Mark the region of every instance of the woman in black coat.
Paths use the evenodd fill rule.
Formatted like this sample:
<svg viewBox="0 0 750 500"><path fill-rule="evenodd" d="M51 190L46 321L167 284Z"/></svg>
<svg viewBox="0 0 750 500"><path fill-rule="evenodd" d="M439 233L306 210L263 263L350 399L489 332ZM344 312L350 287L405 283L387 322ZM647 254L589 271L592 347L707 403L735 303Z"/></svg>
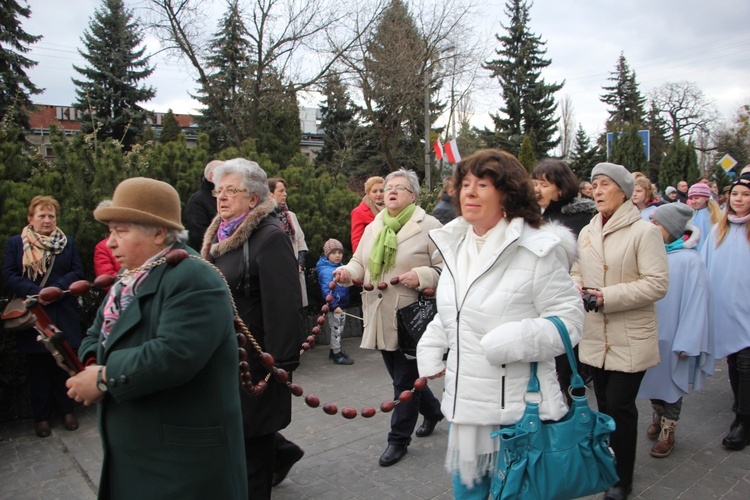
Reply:
<svg viewBox="0 0 750 500"><path fill-rule="evenodd" d="M276 203L270 196L265 172L254 162L238 158L226 162L215 170L214 177L218 215L206 231L201 254L218 267L227 279L240 316L264 352L270 353L275 358L275 366L292 372L298 365L300 347L303 340L301 290L299 284L297 260L290 239L280 226L274 210ZM291 422L291 394L287 386L271 377L265 390L260 396L250 396L242 390L241 397L248 476L249 499L270 499L272 485L277 484L301 456L303 450L284 439L278 432ZM248 344L247 349L253 384L264 378L269 372L259 363L259 353Z"/></svg>
<svg viewBox="0 0 750 500"><path fill-rule="evenodd" d="M578 190L578 180L575 174L564 161L552 159L545 159L536 166L531 175L534 182L537 200L543 211L543 220L548 221L557 221L572 231L577 237L583 227L587 226L596 211L594 200L583 198L577 198Z"/></svg>
<svg viewBox="0 0 750 500"><path fill-rule="evenodd" d="M67 290L73 282L83 279L83 268L75 243L57 227L57 218L60 212L60 205L54 198L47 196L36 196L32 200L27 213L28 224L19 235L15 235L8 240L3 267L3 277L6 287L19 298L39 294L46 273L50 272L44 286ZM29 384L33 417L36 423L35 432L40 437L48 437L51 432L49 420L54 402L67 430L77 430L78 423L73 413L74 403L67 395L65 384L68 374L57 366L51 354L36 338L37 334L33 329L17 333L17 350L26 356L29 372ZM63 332L66 340L73 349L77 349L81 341L81 330L77 299L66 293L61 299L53 303L41 303L50 320Z"/></svg>
<svg viewBox="0 0 750 500"><path fill-rule="evenodd" d="M556 222L568 228L577 238L580 232L591 220L596 213L596 205L593 200L585 198L577 198L579 183L575 174L569 166L562 160L550 159L544 159L536 166L531 174L534 184L538 202L543 212L543 219L547 222ZM571 399L568 392L572 371L566 355L556 357L556 366L561 387L569 403ZM579 363L580 369L586 379L591 379L587 372L586 368ZM576 359L578 363L578 346L575 349Z"/></svg>

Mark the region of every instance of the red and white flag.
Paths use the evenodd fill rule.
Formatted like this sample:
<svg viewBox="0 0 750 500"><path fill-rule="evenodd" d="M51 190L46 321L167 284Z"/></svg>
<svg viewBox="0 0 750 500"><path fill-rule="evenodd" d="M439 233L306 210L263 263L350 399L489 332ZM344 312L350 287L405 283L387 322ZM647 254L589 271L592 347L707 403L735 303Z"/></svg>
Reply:
<svg viewBox="0 0 750 500"><path fill-rule="evenodd" d="M447 158L450 163L457 163L461 161L461 158L456 141L456 139L452 139L452 140L444 145L444 150Z"/></svg>
<svg viewBox="0 0 750 500"><path fill-rule="evenodd" d="M442 160L443 158L443 146L439 138L438 138L434 144L433 143L433 147L435 154L435 156L437 160Z"/></svg>

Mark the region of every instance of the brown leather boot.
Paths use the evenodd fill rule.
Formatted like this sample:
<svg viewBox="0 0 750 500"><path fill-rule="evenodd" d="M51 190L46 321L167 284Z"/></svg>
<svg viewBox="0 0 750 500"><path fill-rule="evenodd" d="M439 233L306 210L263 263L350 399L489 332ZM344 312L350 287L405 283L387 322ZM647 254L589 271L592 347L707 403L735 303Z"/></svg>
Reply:
<svg viewBox="0 0 750 500"><path fill-rule="evenodd" d="M677 421L672 420L662 417L661 420L661 429L658 440L649 453L656 458L663 458L670 455L675 445L675 440L674 433L677 425Z"/></svg>
<svg viewBox="0 0 750 500"><path fill-rule="evenodd" d="M660 405L652 404L653 413L652 414L652 422L647 429L646 433L648 438L653 440L657 438L660 434L661 430L661 422L662 416L664 412L664 406Z"/></svg>

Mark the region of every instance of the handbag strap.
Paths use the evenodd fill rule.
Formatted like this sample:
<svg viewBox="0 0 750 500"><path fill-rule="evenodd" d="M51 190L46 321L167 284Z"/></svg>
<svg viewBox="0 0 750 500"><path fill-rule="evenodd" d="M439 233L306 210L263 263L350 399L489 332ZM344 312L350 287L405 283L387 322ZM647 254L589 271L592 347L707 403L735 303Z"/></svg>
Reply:
<svg viewBox="0 0 750 500"><path fill-rule="evenodd" d="M544 319L550 320L555 325L562 340L572 370L571 385L572 389L584 389L585 385L578 371L572 344L569 335L568 331L565 325L559 317L553 316ZM540 393L540 384L537 375L537 362L530 362L530 378L526 388L527 393Z"/></svg>
<svg viewBox="0 0 750 500"><path fill-rule="evenodd" d="M46 272L43 279L40 284L40 288L44 288L47 281L51 273L52 268L53 268L56 256L56 254L53 254L52 256Z"/></svg>
<svg viewBox="0 0 750 500"><path fill-rule="evenodd" d="M569 333L563 321L559 317L554 316L546 318L556 326L559 334L565 347L568 360L572 371L571 382L571 386L575 389L581 389L586 388L582 378L579 373L571 340L570 339Z"/></svg>

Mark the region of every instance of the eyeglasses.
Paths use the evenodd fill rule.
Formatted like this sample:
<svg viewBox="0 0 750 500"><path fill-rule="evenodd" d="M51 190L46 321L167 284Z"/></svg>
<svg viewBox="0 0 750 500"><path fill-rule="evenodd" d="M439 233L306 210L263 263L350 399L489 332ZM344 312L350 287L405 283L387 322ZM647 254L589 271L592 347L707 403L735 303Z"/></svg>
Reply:
<svg viewBox="0 0 750 500"><path fill-rule="evenodd" d="M383 189L383 193L388 193L395 190L399 193L406 192L413 193L413 191L409 189L404 186L394 186L396 187L390 186L388 186Z"/></svg>
<svg viewBox="0 0 750 500"><path fill-rule="evenodd" d="M242 192L247 192L247 189L239 189L231 186L212 190L211 193L214 197L219 197L222 193L226 192L227 196L233 197Z"/></svg>

